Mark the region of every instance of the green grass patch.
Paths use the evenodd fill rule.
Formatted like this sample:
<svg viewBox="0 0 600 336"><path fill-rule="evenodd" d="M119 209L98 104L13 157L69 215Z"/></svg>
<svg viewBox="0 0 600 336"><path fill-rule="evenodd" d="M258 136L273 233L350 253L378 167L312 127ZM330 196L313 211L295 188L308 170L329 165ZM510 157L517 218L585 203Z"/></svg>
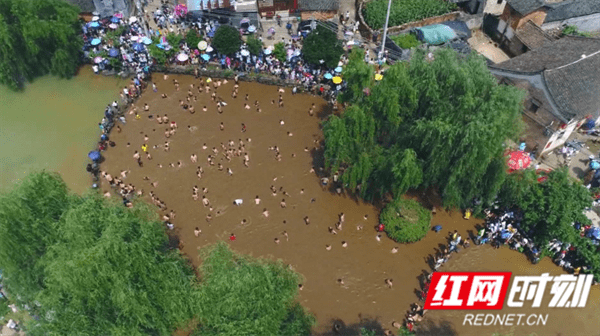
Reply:
<svg viewBox="0 0 600 336"><path fill-rule="evenodd" d="M405 49L410 49L418 46L422 43L416 38L416 36L412 34L404 34L400 35L390 36L390 37L400 48Z"/></svg>
<svg viewBox="0 0 600 336"><path fill-rule="evenodd" d="M387 205L380 214L380 222L384 224L387 235L394 240L401 243L411 243L421 240L427 233L430 229L431 217L431 211L421 206L419 202L409 199L398 198Z"/></svg>

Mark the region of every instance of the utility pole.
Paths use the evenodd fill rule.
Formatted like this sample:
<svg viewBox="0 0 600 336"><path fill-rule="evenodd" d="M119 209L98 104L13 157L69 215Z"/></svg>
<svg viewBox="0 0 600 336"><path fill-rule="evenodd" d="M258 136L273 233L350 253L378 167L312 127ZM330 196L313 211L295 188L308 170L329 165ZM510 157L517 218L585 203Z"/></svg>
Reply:
<svg viewBox="0 0 600 336"><path fill-rule="evenodd" d="M382 42L381 49L381 50L379 54L379 59L383 58L385 45L389 20L390 13L392 0L389 0L388 2L388 6L385 23Z"/></svg>

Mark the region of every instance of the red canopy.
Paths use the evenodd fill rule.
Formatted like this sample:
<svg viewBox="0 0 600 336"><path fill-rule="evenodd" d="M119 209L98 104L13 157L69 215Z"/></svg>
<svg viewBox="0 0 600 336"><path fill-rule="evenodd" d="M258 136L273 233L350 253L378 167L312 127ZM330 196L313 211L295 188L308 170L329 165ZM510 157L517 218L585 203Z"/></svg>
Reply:
<svg viewBox="0 0 600 336"><path fill-rule="evenodd" d="M531 158L528 153L527 153L523 151L514 151L510 153L509 152L508 159L508 163L507 161L508 167L512 170L518 170L527 168L531 163Z"/></svg>

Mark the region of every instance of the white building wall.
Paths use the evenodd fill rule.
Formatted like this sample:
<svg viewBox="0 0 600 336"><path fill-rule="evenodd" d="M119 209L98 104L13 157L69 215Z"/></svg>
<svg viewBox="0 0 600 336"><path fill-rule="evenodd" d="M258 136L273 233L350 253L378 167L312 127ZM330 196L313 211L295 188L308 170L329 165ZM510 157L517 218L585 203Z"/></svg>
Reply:
<svg viewBox="0 0 600 336"><path fill-rule="evenodd" d="M503 13L507 0L502 0L500 4L499 2L498 4L499 0L487 0L483 11L485 13L495 15L500 15Z"/></svg>

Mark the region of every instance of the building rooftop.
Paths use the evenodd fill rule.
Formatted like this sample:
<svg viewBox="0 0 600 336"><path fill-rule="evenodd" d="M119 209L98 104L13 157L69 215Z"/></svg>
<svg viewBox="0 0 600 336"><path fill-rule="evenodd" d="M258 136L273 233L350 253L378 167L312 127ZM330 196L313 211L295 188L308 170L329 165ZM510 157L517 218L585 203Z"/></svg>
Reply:
<svg viewBox="0 0 600 336"><path fill-rule="evenodd" d="M298 9L302 11L337 11L339 8L339 0L298 0Z"/></svg>
<svg viewBox="0 0 600 336"><path fill-rule="evenodd" d="M86 12L90 13L96 11L96 8L94 4L93 0L66 0L66 2L70 3L78 7L79 7L81 12Z"/></svg>
<svg viewBox="0 0 600 336"><path fill-rule="evenodd" d="M522 27L518 29L515 33L521 42L531 50L539 48L554 40L547 34L538 26L530 20L531 21L526 22Z"/></svg>
<svg viewBox="0 0 600 336"><path fill-rule="evenodd" d="M600 13L600 0L571 0L553 4L548 4L548 10L545 22L549 22L560 21L576 17L585 16L597 13Z"/></svg>
<svg viewBox="0 0 600 336"><path fill-rule="evenodd" d="M540 8L545 6L545 2L542 0L507 0L508 4L516 11L523 16L528 14Z"/></svg>

